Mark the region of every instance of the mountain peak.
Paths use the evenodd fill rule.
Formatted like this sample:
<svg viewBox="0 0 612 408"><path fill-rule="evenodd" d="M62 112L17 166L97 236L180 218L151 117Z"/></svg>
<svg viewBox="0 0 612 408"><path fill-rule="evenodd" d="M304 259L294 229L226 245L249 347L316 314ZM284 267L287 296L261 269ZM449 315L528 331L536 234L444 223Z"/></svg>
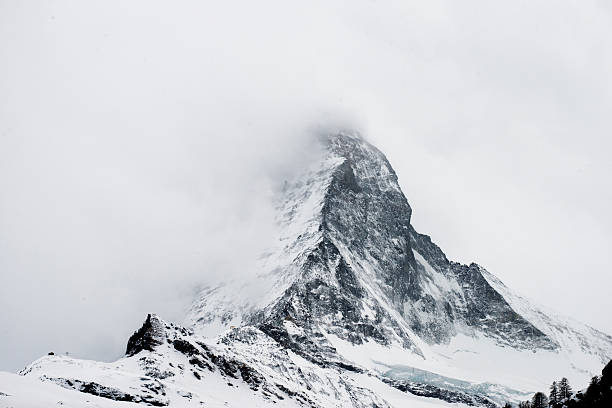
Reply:
<svg viewBox="0 0 612 408"><path fill-rule="evenodd" d="M323 139L323 156L294 180L288 182L277 207L280 232L277 245L264 256L255 273L239 282L207 290L194 305L190 319L196 331L210 335L232 326L254 326L285 348L316 364L342 366L348 364L336 351L338 346L399 348L409 355L430 362L441 358L436 349L453 346L459 339L470 344L485 344L493 350L512 350L520 361L528 361L526 350L546 357L582 347L589 342L588 354L598 363L612 353L612 343L603 335L550 318L526 302L519 300L489 272L477 264L464 265L451 261L429 236L417 232L411 224L412 209L399 185L397 175L383 153L356 132L338 132ZM468 344L444 356L441 361L456 361L454 354L475 347ZM248 295L254 287L266 288L262 294L253 298ZM569 342L563 340L567 335L577 340ZM575 367L581 363L571 360Z"/></svg>
<svg viewBox="0 0 612 408"><path fill-rule="evenodd" d="M253 302L238 295L240 307L234 298L241 290L219 288L208 292L193 306L192 317L197 326L220 327L246 323L256 325L273 321L281 327L286 317L296 321L309 331L331 333L357 344L371 340L384 344L398 343L418 354L422 354L416 337L431 343L445 343L460 332L479 333L501 344L513 344L520 347L553 349L558 346L540 330L517 314L489 284L476 265L466 266L450 262L439 248L427 236L418 234L411 225L412 210L398 183L397 175L383 153L356 132L338 132L324 139L325 153L320 162L307 169L302 176L288 185L278 207L281 230L278 247L262 263L254 281L241 281L242 286L271 287L265 296ZM497 321L495 327L490 326L490 321Z"/></svg>
<svg viewBox="0 0 612 408"><path fill-rule="evenodd" d="M279 232L275 245L262 255L255 269L244 274L242 279L203 290L193 305L188 320L191 329L175 326L152 314L129 339L125 357L114 363L77 362L66 356L47 356L30 365L22 374L95 396L154 405L194 406L219 401L219 407L231 400L233 406L323 406L384 407L421 405L427 397L468 405L491 406L525 398L525 392L540 389L559 373L578 380L594 374L612 355L612 336L543 311L511 291L491 273L475 263L465 265L451 261L429 236L417 232L411 224L412 211L384 154L355 132L340 132L323 139L323 157L309 165L299 177L288 182L277 202Z"/></svg>

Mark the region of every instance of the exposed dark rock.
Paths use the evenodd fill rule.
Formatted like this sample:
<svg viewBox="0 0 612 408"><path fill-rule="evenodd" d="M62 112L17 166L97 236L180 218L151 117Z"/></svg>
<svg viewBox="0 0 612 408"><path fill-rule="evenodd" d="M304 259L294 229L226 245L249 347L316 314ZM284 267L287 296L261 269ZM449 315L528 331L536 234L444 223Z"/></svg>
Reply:
<svg viewBox="0 0 612 408"><path fill-rule="evenodd" d="M264 377L258 372L245 364L238 364L237 367L241 377L243 381L247 383L252 390L258 390L260 386L264 381Z"/></svg>
<svg viewBox="0 0 612 408"><path fill-rule="evenodd" d="M189 363L195 366L212 371L213 367L207 362L200 358L193 356L189 361Z"/></svg>
<svg viewBox="0 0 612 408"><path fill-rule="evenodd" d="M104 398L119 401L131 402L154 406L167 406L170 402L166 400L160 400L153 396L146 393L136 395L124 392L118 389L101 385L94 382L83 381L76 379L54 378L44 377L45 380L53 382L65 388L74 390ZM146 391L154 390L154 394L160 394L165 395L164 389L162 384L158 383L154 387L149 384L149 388L145 385Z"/></svg>
<svg viewBox="0 0 612 408"><path fill-rule="evenodd" d="M126 356L132 356L144 350L153 351L156 346L163 344L166 339L165 332L165 326L157 316L149 314L142 327L133 334L128 341L126 352Z"/></svg>
<svg viewBox="0 0 612 408"><path fill-rule="evenodd" d="M381 379L386 383L401 391L410 393L415 395L440 399L452 403L460 403L472 406L481 406L491 408L496 408L497 404L482 396L455 391L447 390L431 385L402 380L392 379L383 377Z"/></svg>
<svg viewBox="0 0 612 408"><path fill-rule="evenodd" d="M174 340L173 343L174 348L178 351L188 356L198 355L201 353L200 352L194 345L187 341L179 338Z"/></svg>

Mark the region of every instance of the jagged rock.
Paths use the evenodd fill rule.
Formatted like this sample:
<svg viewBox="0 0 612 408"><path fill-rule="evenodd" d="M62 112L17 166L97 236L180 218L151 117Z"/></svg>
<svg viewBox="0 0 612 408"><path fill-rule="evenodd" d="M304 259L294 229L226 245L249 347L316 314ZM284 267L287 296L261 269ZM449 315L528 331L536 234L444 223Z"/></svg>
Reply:
<svg viewBox="0 0 612 408"><path fill-rule="evenodd" d="M152 406L166 406L170 403L165 400L160 400L150 395L133 395L112 387L107 387L92 381L82 381L77 379L53 378L45 377L44 380L55 383L65 388L75 390L84 393L93 395L112 400L119 401L140 403ZM156 387L151 387L150 390L157 394L161 393L163 390L163 386L159 383Z"/></svg>
<svg viewBox="0 0 612 408"><path fill-rule="evenodd" d="M127 344L126 355L132 356L143 350L153 351L155 347L161 344L165 341L165 325L157 315L149 314L142 327L131 336Z"/></svg>
<svg viewBox="0 0 612 408"><path fill-rule="evenodd" d="M383 381L404 392L408 392L412 394L422 396L434 398L453 403L459 403L471 406L481 406L491 408L496 408L497 404L484 397L463 392L452 391L443 389L433 385L417 383L406 381L383 378Z"/></svg>
<svg viewBox="0 0 612 408"><path fill-rule="evenodd" d="M309 340L291 340L283 333L285 320L290 319L305 331L307 338L323 331L334 334L355 344L373 341L385 345L396 342L418 354L423 354L414 342L413 333L429 343L446 343L460 331L468 329L491 338L500 344L529 349L557 349L558 343L514 310L508 303L488 282L478 265L463 265L450 261L428 236L417 233L411 225L412 210L399 186L397 176L383 154L356 134L341 133L329 137L325 142L326 153L320 165L295 182L286 184L281 206L281 222L290 226L300 220L308 219L302 234L282 238L289 253L287 264L279 263L272 274L284 283L275 297L257 307L245 303L235 286L206 290L192 312L196 327L215 322L227 325L236 323L255 325L301 355ZM315 350L308 345L310 356Z"/></svg>

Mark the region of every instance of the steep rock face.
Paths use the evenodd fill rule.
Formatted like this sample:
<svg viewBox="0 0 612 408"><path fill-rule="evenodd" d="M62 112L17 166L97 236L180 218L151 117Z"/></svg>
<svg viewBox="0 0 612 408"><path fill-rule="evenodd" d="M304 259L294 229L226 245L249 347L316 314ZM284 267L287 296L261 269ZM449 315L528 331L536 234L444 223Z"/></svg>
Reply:
<svg viewBox="0 0 612 408"><path fill-rule="evenodd" d="M142 327L133 334L129 339L127 344L126 353L127 356L132 356L143 350L153 351L154 347L164 343L166 339L165 329L165 325L158 316L149 314Z"/></svg>
<svg viewBox="0 0 612 408"><path fill-rule="evenodd" d="M556 349L558 344L513 309L503 296L492 287L483 275L483 269L477 264L464 265L448 260L438 246L433 243L429 237L418 233L411 227L411 242L418 259L419 268L423 271L419 276L427 280L436 281L442 277L447 281L437 285L442 295L437 298L445 298L442 303L433 297L431 287L424 296L424 302L417 299L411 304L405 306L416 318L412 326L431 339L443 339L456 334L455 324L459 322L474 330L479 330L502 344L529 349Z"/></svg>
<svg viewBox="0 0 612 408"><path fill-rule="evenodd" d="M343 159L342 164L337 167L332 182L328 188L325 203L322 210L322 228L330 240L342 248L345 257L351 256L356 261L369 262L379 275L385 295L396 305L400 305L415 295L420 289L416 280L416 263L410 247L409 236L411 209L399 186L396 174L382 153L356 136L342 134L330 138L328 148L330 153Z"/></svg>
<svg viewBox="0 0 612 408"><path fill-rule="evenodd" d="M240 282L208 290L195 302L188 321L197 332L212 335L232 326L253 325L303 358L324 366L347 364L336 352L339 340L370 350L372 342L390 348L398 346L407 353L402 357L427 370L442 370L443 378L469 374L469 361L460 356L468 352L485 356L514 355L515 363L536 360L543 366L555 367L559 370L573 370L577 377L585 375L612 354L612 338L591 328L549 314L516 296L485 269L476 264L465 265L449 260L441 249L426 235L418 233L411 225L412 210L398 183L397 175L383 154L355 133L340 133L324 139L321 158L295 180L287 181L278 200L279 239L252 274ZM409 366L396 367L389 362L389 373L408 372ZM480 388L486 396L500 388L492 384ZM420 377L411 375L393 381L421 381ZM246 288L267 288L253 297ZM460 371L450 367L456 359L463 364ZM536 369L539 382L548 375L541 369ZM532 386L510 379L509 386ZM420 357L426 364L413 360L409 355ZM496 396L513 394L509 389ZM380 363L373 355L373 367ZM290 333L293 326L301 335ZM468 339L469 346L462 345Z"/></svg>
<svg viewBox="0 0 612 408"><path fill-rule="evenodd" d="M355 263L366 265L375 271L374 279L381 281L382 292L390 306L400 311L414 333L431 343L447 342L461 325L478 330L500 342L530 348L556 348L555 344L538 329L512 310L504 298L495 291L482 276L477 265L466 266L449 262L437 246L415 231L410 224L412 210L399 186L396 174L382 153L355 135L341 134L330 138L329 150L345 160L337 169L328 191L323 209L323 228L328 232L330 239L344 249L345 257ZM426 268L431 267L442 279L432 276ZM426 264L416 261L415 254L425 260Z"/></svg>
<svg viewBox="0 0 612 408"><path fill-rule="evenodd" d="M232 285L203 295L191 313L196 327L216 321L221 328L232 324L275 325L282 331L282 323L288 319L312 333L328 332L357 344L372 340L382 344L398 343L418 354L422 354L418 344L422 341L432 344L447 342L460 331L478 333L514 347L555 349L557 344L511 308L504 298L491 287L476 265L465 266L449 261L443 253L427 236L418 234L410 224L412 210L398 183L397 176L384 155L355 133L340 133L323 140L324 154L320 162L296 181L288 182L280 200L279 214L280 225L290 230L302 226L299 235L281 230L282 252L292 255L270 265L263 265L259 276L273 276L274 295L256 305L241 297L233 301L231 294L237 291ZM236 310L246 311L238 317ZM249 285L259 277L256 273Z"/></svg>

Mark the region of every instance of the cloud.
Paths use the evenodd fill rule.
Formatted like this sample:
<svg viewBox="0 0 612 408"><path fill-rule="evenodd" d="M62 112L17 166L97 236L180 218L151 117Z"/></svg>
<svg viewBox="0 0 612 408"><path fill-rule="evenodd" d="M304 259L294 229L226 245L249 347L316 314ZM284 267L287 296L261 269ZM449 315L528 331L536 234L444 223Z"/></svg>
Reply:
<svg viewBox="0 0 612 408"><path fill-rule="evenodd" d="M149 311L179 322L196 286L224 275L248 273L250 262L266 242L273 215L269 200L277 184L303 166L311 147L312 129L359 128L389 156L414 211L414 225L431 235L455 259L480 262L510 284L548 304L602 327L610 323L591 316L590 309L606 307L611 236L609 162L612 54L610 12L603 5L542 2L509 4L391 1L311 2L262 1L225 3L136 1L56 2L2 3L0 13L0 286L1 369L16 369L49 350L108 360L121 355L126 339Z"/></svg>

